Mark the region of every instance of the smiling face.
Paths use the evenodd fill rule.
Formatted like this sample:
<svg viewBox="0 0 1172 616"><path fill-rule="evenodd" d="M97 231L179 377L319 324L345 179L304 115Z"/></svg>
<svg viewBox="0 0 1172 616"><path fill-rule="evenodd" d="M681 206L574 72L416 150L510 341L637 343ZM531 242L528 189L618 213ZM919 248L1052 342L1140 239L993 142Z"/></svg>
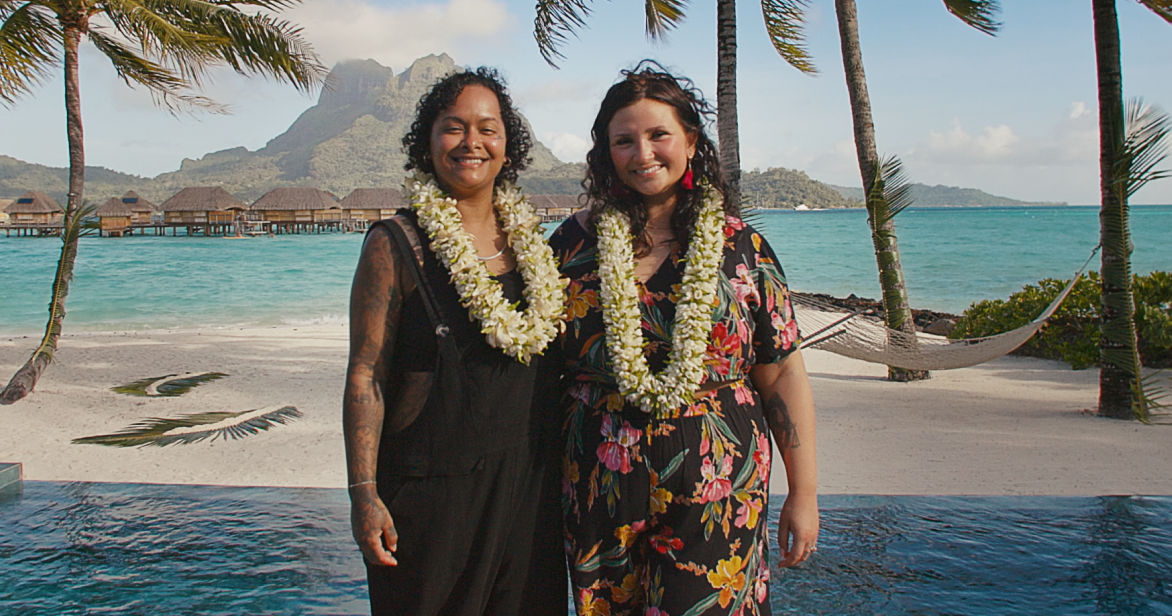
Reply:
<svg viewBox="0 0 1172 616"><path fill-rule="evenodd" d="M458 200L483 195L486 190L490 196L496 178L503 166L506 158L506 133L498 99L492 91L480 85L467 85L452 106L441 111L431 129L429 152L437 181L442 189Z"/></svg>
<svg viewBox="0 0 1172 616"><path fill-rule="evenodd" d="M688 162L696 153L696 135L685 130L672 106L653 99L644 98L616 112L608 125L608 136L611 159L619 179L627 186L645 197L647 205L667 203L676 197L680 180L686 171Z"/></svg>

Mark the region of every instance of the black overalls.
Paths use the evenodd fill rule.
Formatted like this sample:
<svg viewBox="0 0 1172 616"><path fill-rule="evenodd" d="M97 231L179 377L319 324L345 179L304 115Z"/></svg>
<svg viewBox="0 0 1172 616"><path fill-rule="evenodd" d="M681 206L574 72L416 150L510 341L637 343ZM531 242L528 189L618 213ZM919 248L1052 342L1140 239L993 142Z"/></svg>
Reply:
<svg viewBox="0 0 1172 616"><path fill-rule="evenodd" d="M392 434L384 430L379 452L378 493L390 512L398 534L397 567L367 565L373 615L566 615L567 589L556 468L556 419L557 373L548 371L559 364L536 356L528 367L490 346L463 308L448 273L429 248L426 235L418 228L412 213L405 217L421 239L424 283L405 300L388 373L386 425L394 423L395 401L403 396L394 390L403 372L431 372L435 374L426 404L409 426ZM517 269L497 277L509 302L522 302L523 281ZM402 248L409 240L394 221L379 222L391 230L401 258L410 253ZM430 316L423 291L426 287L434 299Z"/></svg>

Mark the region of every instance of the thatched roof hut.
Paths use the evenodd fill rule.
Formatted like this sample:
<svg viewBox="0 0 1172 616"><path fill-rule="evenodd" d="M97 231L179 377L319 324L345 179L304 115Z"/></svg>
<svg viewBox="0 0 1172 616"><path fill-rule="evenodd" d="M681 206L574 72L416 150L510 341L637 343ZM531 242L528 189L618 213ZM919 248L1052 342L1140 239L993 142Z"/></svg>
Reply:
<svg viewBox="0 0 1172 616"><path fill-rule="evenodd" d="M159 206L164 213L166 223L221 223L233 221L237 214L248 209L247 205L237 199L220 186L210 187L190 187L182 189Z"/></svg>
<svg viewBox="0 0 1172 616"><path fill-rule="evenodd" d="M408 206L407 202L399 188L360 188L352 191L340 202L340 206L348 213L351 218L359 218L371 221L381 220L391 217L397 210Z"/></svg>
<svg viewBox="0 0 1172 616"><path fill-rule="evenodd" d="M535 213L542 217L545 221L565 219L583 206L578 201L578 197L571 195L534 195L529 198L534 207Z"/></svg>
<svg viewBox="0 0 1172 616"><path fill-rule="evenodd" d="M311 187L283 187L273 189L266 193L251 205L250 211L272 211L276 210L309 211L332 209L339 208L338 199L332 193Z"/></svg>
<svg viewBox="0 0 1172 616"><path fill-rule="evenodd" d="M186 187L162 203L160 209L164 212L200 212L236 210L248 210L247 206L223 188L218 186L208 187Z"/></svg>
<svg viewBox="0 0 1172 616"><path fill-rule="evenodd" d="M58 203L42 191L27 191L13 202L6 207L5 211L9 216L11 223L35 224L56 224L62 222L64 210Z"/></svg>
<svg viewBox="0 0 1172 616"><path fill-rule="evenodd" d="M121 197L121 202L127 205L132 212L141 214L142 213L150 214L161 210L159 206L142 197L134 191L128 191Z"/></svg>
<svg viewBox="0 0 1172 616"><path fill-rule="evenodd" d="M320 220L341 219L342 210L336 196L329 192L311 187L283 187L270 190L252 204L250 211L261 212L264 218L273 222L289 222L308 223Z"/></svg>
<svg viewBox="0 0 1172 616"><path fill-rule="evenodd" d="M130 206L122 201L122 199L116 197L112 197L95 210L94 214L100 218L115 217L124 217L129 219L134 213Z"/></svg>

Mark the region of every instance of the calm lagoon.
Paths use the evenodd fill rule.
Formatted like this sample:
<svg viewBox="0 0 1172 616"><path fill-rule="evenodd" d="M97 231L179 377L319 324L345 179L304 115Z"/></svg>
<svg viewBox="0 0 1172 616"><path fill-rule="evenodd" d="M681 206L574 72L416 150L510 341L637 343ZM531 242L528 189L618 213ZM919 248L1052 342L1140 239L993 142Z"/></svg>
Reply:
<svg viewBox="0 0 1172 616"><path fill-rule="evenodd" d="M83 239L67 304L66 332L327 323L345 320L349 288L362 238L359 234L323 234L228 240L222 238L145 236ZM897 220L902 259L913 307L950 312L961 312L973 301L1003 297L1045 277L1068 278L1082 266L1098 242L1098 209L1093 207L1023 207L1015 208L929 208L906 210ZM755 220L779 255L793 289L803 291L877 298L880 294L865 214L862 210L788 211L763 211ZM35 334L44 328L49 289L60 245L55 238L0 238L0 335ZM1138 273L1172 269L1172 206L1136 206L1132 215L1135 249L1132 269Z"/></svg>

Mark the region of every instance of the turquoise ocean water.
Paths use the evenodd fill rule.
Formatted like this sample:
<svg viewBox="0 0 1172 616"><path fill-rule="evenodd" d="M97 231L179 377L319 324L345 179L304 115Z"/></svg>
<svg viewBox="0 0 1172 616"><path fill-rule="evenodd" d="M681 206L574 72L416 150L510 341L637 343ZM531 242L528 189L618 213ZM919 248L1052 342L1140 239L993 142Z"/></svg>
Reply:
<svg viewBox="0 0 1172 616"><path fill-rule="evenodd" d="M362 238L359 234L322 234L227 240L222 238L145 236L83 239L67 304L66 331L101 331L214 326L300 324L343 321L346 315L349 286ZM914 307L958 313L974 301L1003 297L1044 277L1067 278L1083 264L1098 241L1097 207L1025 207L1021 208L923 208L903 212L896 221L906 279ZM802 291L877 298L880 293L864 212L860 210L766 211L760 214L761 229L780 256L792 288ZM0 335L31 334L43 330L50 283L61 243L56 238L0 238ZM1132 266L1137 273L1172 269L1172 206L1135 206L1132 215L1135 250Z"/></svg>

